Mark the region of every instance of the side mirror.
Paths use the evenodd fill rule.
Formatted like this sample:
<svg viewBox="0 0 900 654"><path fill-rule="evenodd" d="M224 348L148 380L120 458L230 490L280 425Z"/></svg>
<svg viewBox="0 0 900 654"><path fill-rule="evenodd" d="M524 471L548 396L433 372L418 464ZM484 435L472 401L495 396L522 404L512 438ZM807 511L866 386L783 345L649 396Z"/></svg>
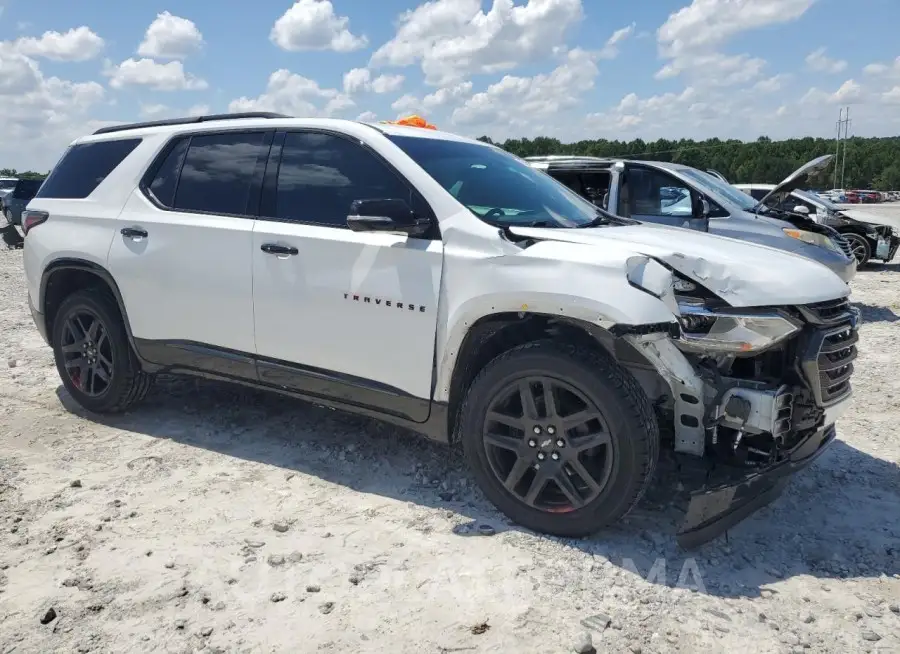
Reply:
<svg viewBox="0 0 900 654"><path fill-rule="evenodd" d="M431 223L429 219L418 218L405 200L401 199L366 199L353 201L347 220L348 227L353 231L360 232L370 231L402 233L410 235L421 235L428 231Z"/></svg>
<svg viewBox="0 0 900 654"><path fill-rule="evenodd" d="M709 232L709 215L711 212L711 207L708 200L704 195L692 193L692 213L691 217L684 226L697 231Z"/></svg>
<svg viewBox="0 0 900 654"><path fill-rule="evenodd" d="M795 213L805 215L809 215L809 208L803 205L795 205L792 210Z"/></svg>

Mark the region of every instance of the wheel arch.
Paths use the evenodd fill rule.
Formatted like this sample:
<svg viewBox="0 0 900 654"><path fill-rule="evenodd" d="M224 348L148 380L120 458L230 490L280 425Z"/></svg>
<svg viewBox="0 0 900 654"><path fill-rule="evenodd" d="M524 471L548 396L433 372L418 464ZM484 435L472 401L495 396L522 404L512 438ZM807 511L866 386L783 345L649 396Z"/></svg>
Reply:
<svg viewBox="0 0 900 654"><path fill-rule="evenodd" d="M549 338L565 340L593 350L628 368L634 366L651 372L649 383L639 380L650 396L657 377L662 381L655 369L640 353L619 337L631 328L611 325L605 326L577 318L541 313L526 313L503 311L482 316L468 328L455 357L449 380L446 399L447 411L447 435L451 442L456 441L456 429L467 390L481 369L498 356L523 344Z"/></svg>
<svg viewBox="0 0 900 654"><path fill-rule="evenodd" d="M133 335L120 291L112 275L101 265L87 260L75 258L61 258L50 263L42 273L39 290L38 310L44 317L48 338L52 338L53 323L57 309L62 301L73 292L87 288L100 288L109 293L115 301L124 324L129 344L135 352Z"/></svg>

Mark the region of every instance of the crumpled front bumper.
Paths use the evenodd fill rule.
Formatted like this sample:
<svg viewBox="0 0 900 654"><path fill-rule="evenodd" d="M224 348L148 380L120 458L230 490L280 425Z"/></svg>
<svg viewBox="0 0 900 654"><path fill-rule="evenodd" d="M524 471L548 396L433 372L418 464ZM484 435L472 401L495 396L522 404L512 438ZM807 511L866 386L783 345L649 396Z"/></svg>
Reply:
<svg viewBox="0 0 900 654"><path fill-rule="evenodd" d="M834 423L820 429L796 445L782 461L767 468L756 471L737 482L693 493L685 518L677 534L677 542L685 549L694 548L712 540L776 499L782 494L792 476L809 465L825 452L837 435Z"/></svg>

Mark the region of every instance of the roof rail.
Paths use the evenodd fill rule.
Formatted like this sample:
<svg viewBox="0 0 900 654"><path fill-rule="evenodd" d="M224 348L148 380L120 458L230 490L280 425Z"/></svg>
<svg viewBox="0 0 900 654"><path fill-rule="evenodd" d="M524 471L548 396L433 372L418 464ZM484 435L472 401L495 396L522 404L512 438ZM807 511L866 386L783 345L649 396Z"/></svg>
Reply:
<svg viewBox="0 0 900 654"><path fill-rule="evenodd" d="M283 118L288 118L292 116L271 112L243 112L241 113L215 114L202 116L194 116L125 124L104 127L95 131L92 135L97 135L142 128L190 124L221 120L257 119L262 118L270 119Z"/></svg>

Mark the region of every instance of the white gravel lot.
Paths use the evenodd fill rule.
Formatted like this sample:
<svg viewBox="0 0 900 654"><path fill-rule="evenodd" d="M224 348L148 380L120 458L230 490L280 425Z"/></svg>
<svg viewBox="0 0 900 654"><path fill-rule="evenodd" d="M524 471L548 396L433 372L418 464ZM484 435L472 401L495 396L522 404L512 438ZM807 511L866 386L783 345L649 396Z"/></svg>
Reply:
<svg viewBox="0 0 900 654"><path fill-rule="evenodd" d="M161 378L143 406L124 417L100 418L81 413L62 390L52 360L27 311L20 251L1 251L0 267L0 654L27 652L488 652L557 653L573 651L588 632L599 652L900 652L900 450L900 261L859 273L852 295L864 315L853 408L839 423L840 440L815 465L795 479L785 496L716 541L691 554L679 550L673 538L684 504L663 478L623 526L586 541L541 537L508 524L472 485L458 453L382 425L242 388L191 379ZM491 525L495 535L480 535L472 525Z"/></svg>

